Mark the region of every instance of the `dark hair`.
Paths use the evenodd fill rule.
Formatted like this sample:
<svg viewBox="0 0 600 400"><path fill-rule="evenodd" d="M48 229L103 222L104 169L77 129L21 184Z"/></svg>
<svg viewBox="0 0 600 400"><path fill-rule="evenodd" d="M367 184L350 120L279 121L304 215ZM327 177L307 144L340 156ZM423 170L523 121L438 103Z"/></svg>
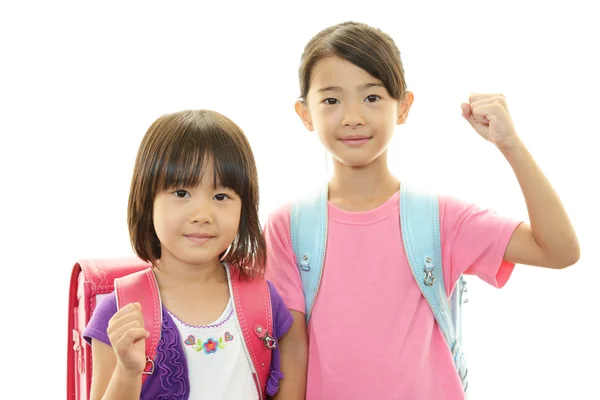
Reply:
<svg viewBox="0 0 600 400"><path fill-rule="evenodd" d="M140 145L135 163L128 204L128 224L131 243L137 255L142 259L155 265L161 256L161 248L153 223L153 204L157 194L170 188L197 186L201 181L205 163L212 160L215 186L218 180L220 184L233 190L242 200L240 221L237 234L229 249L219 256L239 269L242 277L250 278L265 273L266 247L258 215L259 195L257 171L253 154L247 138L239 127L228 118L216 112L207 110L187 110L161 116L149 128Z"/></svg>
<svg viewBox="0 0 600 400"><path fill-rule="evenodd" d="M299 69L300 99L305 100L310 87L312 71L317 62L326 57L333 56L338 56L361 68L377 79L381 80L390 95L397 100L404 98L406 87L404 72L399 50L392 38L381 30L362 23L349 21L326 28L313 37L306 46L301 58L301 64Z"/></svg>

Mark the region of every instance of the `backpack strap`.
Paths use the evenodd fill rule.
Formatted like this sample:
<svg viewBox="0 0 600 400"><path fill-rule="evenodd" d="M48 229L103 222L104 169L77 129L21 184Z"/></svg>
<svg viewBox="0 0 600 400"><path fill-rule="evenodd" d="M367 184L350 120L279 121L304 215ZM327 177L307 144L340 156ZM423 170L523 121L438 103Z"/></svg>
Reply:
<svg viewBox="0 0 600 400"><path fill-rule="evenodd" d="M464 388L466 391L466 368L462 354L461 344L457 332L456 319L460 306L460 297L451 308L445 289L442 261L438 196L421 192L402 182L400 197L400 209L401 231L407 257L415 279L424 297L428 302L438 324L451 351ZM459 296L462 295L464 281L460 280Z"/></svg>
<svg viewBox="0 0 600 400"><path fill-rule="evenodd" d="M118 310L130 303L140 303L144 320L144 327L150 333L150 337L145 340L146 356L146 366L142 375L142 384L145 379L154 372L154 362L156 358L157 348L161 336L162 318L162 309L158 285L154 274L151 267L143 270L115 279L114 282Z"/></svg>
<svg viewBox="0 0 600 400"><path fill-rule="evenodd" d="M273 335L273 320L271 300L267 282L264 278L257 278L250 280L241 278L235 270L231 267L230 272L231 289L236 314L244 339L245 346L253 364L253 376L261 399L266 399L266 387L271 368L272 350L278 345Z"/></svg>
<svg viewBox="0 0 600 400"><path fill-rule="evenodd" d="M320 284L325 256L327 238L328 204L328 183L305 196L292 202L290 217L291 237L292 245L301 277L305 300L305 309L306 322L308 323Z"/></svg>

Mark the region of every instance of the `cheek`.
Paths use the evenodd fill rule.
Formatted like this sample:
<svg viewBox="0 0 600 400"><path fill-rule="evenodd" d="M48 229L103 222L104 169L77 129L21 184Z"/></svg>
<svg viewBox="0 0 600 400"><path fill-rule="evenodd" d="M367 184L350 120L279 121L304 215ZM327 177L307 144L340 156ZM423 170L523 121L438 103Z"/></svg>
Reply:
<svg viewBox="0 0 600 400"><path fill-rule="evenodd" d="M155 206L153 216L153 222L155 231L160 241L164 235L164 233L167 223L166 219L164 218L165 214L165 213L161 211L161 209Z"/></svg>
<svg viewBox="0 0 600 400"><path fill-rule="evenodd" d="M167 206L168 205L160 201L156 201L154 205L153 216L153 221L155 230L159 238L166 234L176 226L179 218L177 210Z"/></svg>
<svg viewBox="0 0 600 400"><path fill-rule="evenodd" d="M313 121L316 132L326 133L324 134L330 133L336 129L340 125L340 121L342 117L342 112L338 109L331 109L318 114Z"/></svg>
<svg viewBox="0 0 600 400"><path fill-rule="evenodd" d="M392 104L390 105L389 105L385 112L385 114L387 118L388 124L395 125L397 124L397 120L399 115L398 112L397 105L393 104Z"/></svg>
<svg viewBox="0 0 600 400"><path fill-rule="evenodd" d="M397 118L397 113L393 107L383 107L380 109L375 109L369 119L369 123L375 127L379 131L387 131L395 129Z"/></svg>
<svg viewBox="0 0 600 400"><path fill-rule="evenodd" d="M241 207L236 207L228 212L226 215L226 221L227 227L229 234L235 237L239 228L241 217Z"/></svg>

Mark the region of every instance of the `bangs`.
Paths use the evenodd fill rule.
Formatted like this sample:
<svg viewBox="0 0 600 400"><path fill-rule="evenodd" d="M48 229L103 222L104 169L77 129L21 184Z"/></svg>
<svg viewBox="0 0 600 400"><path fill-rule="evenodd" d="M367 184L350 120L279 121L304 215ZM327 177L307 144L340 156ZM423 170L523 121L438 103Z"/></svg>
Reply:
<svg viewBox="0 0 600 400"><path fill-rule="evenodd" d="M390 96L397 100L403 99L406 89L406 85L403 66L398 47L390 36L380 30L361 23L347 22L325 28L312 38L306 46L301 58L301 63L299 71L300 92L300 99L305 100L309 92L314 66L322 59L329 56L336 56L346 60L365 71L375 78L381 80Z"/></svg>
<svg viewBox="0 0 600 400"><path fill-rule="evenodd" d="M242 166L247 163L243 156L245 152L229 135L217 126L210 127L213 129L200 129L196 126L189 126L179 132L175 132L172 138L164 143L163 154L156 156L155 173L150 174L155 177L154 187L155 193L178 188L189 188L199 185L207 172L212 173L213 187L221 186L229 188L241 196L249 187L249 179L248 172Z"/></svg>
<svg viewBox="0 0 600 400"><path fill-rule="evenodd" d="M403 75L402 71L398 67L401 63L399 56L396 57L391 46L387 43L377 34L370 31L362 32L356 32L353 30L348 29L337 32L329 40L329 46L334 54L352 63L383 83L390 96L397 100L403 95L404 89L399 79Z"/></svg>

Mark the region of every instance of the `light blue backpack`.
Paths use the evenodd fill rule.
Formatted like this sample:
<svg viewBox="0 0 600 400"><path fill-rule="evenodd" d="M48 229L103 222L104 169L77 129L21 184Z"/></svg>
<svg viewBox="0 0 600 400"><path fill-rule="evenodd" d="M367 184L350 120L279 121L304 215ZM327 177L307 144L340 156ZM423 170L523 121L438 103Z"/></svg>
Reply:
<svg viewBox="0 0 600 400"><path fill-rule="evenodd" d="M452 353L457 371L462 381L465 394L468 386L467 369L462 350L461 307L466 300L466 282L461 275L450 297L446 297L442 264L438 199L435 194L422 193L409 185L402 183L400 193L400 220L402 236L408 260L415 279L430 307ZM306 320L308 324L320 284L327 242L327 216L328 184L293 202L291 210L291 241L302 281L306 307Z"/></svg>

